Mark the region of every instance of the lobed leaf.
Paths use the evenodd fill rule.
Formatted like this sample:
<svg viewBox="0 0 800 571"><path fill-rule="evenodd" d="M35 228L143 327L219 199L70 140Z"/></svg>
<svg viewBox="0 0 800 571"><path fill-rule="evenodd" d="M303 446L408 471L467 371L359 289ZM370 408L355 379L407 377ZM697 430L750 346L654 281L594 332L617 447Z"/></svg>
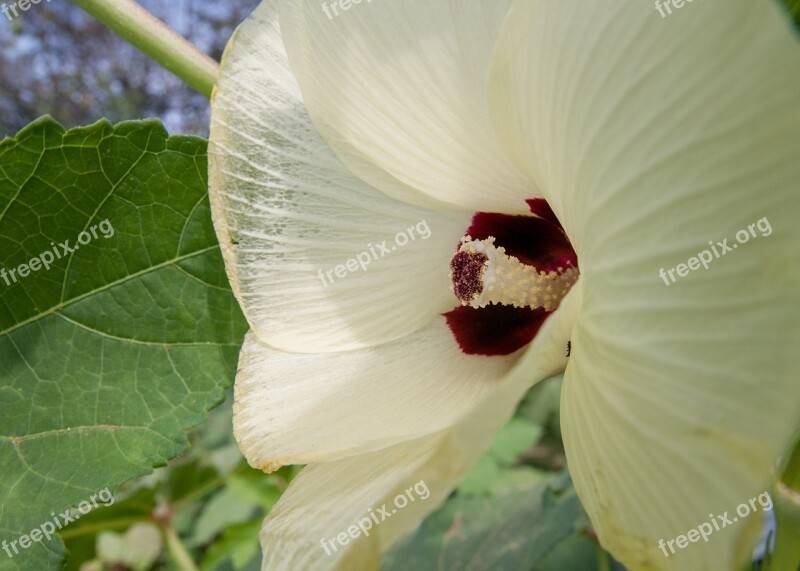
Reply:
<svg viewBox="0 0 800 571"><path fill-rule="evenodd" d="M208 202L206 141L191 136L170 137L156 120L126 122L113 126L106 121L68 131L46 116L0 144L0 407L0 461L5 473L0 485L0 538L11 543L104 489L149 472L179 454L187 446L186 431L204 419L210 409L221 402L231 383L246 323L230 290L211 222ZM10 557L0 550L1 570L60 569L64 553L63 543L56 537L35 543Z"/></svg>

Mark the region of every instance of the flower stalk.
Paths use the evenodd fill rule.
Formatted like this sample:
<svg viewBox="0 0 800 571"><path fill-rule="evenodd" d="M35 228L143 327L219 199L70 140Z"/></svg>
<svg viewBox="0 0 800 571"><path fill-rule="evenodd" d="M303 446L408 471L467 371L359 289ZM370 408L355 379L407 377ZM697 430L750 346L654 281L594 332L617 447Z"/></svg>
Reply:
<svg viewBox="0 0 800 571"><path fill-rule="evenodd" d="M73 0L73 2L148 56L178 77L196 91L210 98L216 79L218 65L214 60L202 53L189 42L147 11L134 0Z"/></svg>

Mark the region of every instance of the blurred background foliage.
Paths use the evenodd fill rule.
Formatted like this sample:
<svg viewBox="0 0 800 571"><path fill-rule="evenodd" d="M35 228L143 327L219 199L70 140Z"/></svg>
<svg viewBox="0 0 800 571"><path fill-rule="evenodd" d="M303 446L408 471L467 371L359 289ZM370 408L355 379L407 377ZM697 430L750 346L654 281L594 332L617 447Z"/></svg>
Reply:
<svg viewBox="0 0 800 571"><path fill-rule="evenodd" d="M599 548L564 467L565 458L559 430L558 409L561 377L544 382L533 389L520 406L516 416L497 435L489 453L478 462L444 506L437 510L415 533L395 547L386 558L382 571L460 571L467 568L478 571L603 571L622 567L597 567L607 557ZM231 430L231 397L190 434L190 451L148 476L134 480L116 490L114 505L99 508L69 526L60 534L68 550L67 571L143 571L148 570L259 571L261 557L258 534L263 519L301 467L286 467L269 476L249 467L240 454Z"/></svg>

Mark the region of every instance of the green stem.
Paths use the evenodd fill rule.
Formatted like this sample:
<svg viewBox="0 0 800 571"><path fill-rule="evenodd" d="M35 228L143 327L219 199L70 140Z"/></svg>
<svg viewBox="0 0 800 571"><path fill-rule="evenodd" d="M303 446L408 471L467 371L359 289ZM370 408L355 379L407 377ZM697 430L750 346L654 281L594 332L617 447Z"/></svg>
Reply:
<svg viewBox="0 0 800 571"><path fill-rule="evenodd" d="M133 516L131 517L106 520L88 525L82 525L73 529L65 529L59 532L59 536L64 540L79 537L92 536L102 531L121 530L125 530L137 523L148 522L147 518L142 516Z"/></svg>
<svg viewBox="0 0 800 571"><path fill-rule="evenodd" d="M206 97L210 97L216 80L218 65L215 61L199 51L189 42L152 15L133 0L74 0L72 1L130 43L173 73L188 85Z"/></svg>
<svg viewBox="0 0 800 571"><path fill-rule="evenodd" d="M609 556L605 550L598 544L596 545L597 567L598 571L611 571L611 562Z"/></svg>
<svg viewBox="0 0 800 571"><path fill-rule="evenodd" d="M163 528L165 533L170 554L171 554L173 561L181 571L199 571L191 556L173 527L169 525Z"/></svg>

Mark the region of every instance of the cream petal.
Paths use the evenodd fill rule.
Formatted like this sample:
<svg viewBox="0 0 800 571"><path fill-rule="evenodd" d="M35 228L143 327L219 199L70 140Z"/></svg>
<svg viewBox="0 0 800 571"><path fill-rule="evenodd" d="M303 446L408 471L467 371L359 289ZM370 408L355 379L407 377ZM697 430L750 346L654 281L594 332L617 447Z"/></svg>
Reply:
<svg viewBox="0 0 800 571"><path fill-rule="evenodd" d="M751 515L699 542L666 557L658 545L728 512L768 489L775 465L800 422L800 351L800 277L797 254L800 245L797 144L800 133L800 47L777 1L717 0L689 3L662 19L652 4L610 0L585 3L528 0L515 3L496 56L492 98L498 132L519 165L535 180L565 226L580 258L584 306L575 328L562 401L565 445L574 482L604 545L631 570L731 570L746 560L761 517ZM696 260L677 275L677 267L707 249L712 258L707 270ZM658 275L674 267L675 283ZM720 255L723 239L736 248Z"/></svg>
<svg viewBox="0 0 800 571"><path fill-rule="evenodd" d="M337 4L310 0L287 0L281 5L281 29L293 69L299 81L307 105L319 131L346 165L362 179L396 198L417 201L413 188L447 205L478 211L528 212L524 200L537 195L536 187L510 163L493 136L486 100L486 85L492 51L511 0L399 0L353 3L350 9L335 16L328 6Z"/></svg>
<svg viewBox="0 0 800 571"><path fill-rule="evenodd" d="M295 479L265 521L261 536L264 553L263 571L377 571L381 553L400 537L417 527L422 518L441 504L474 461L487 449L495 433L513 413L518 402L533 383L562 371L566 362L564 349L579 306L578 290L573 288L560 307L545 323L540 332L514 368L488 397L450 428L387 448L327 463L311 464ZM391 513L395 497L420 483L431 493L426 500L419 499L423 494L414 494L415 500L372 528L369 537L362 535L334 553L328 543L328 554L322 543L344 532L374 511L381 518L379 510L384 504ZM364 430L375 430L374 421L364 421Z"/></svg>
<svg viewBox="0 0 800 571"><path fill-rule="evenodd" d="M478 405L500 382L516 360L515 356L489 358L464 355L441 316L427 327L398 341L364 349L330 354L299 354L277 351L262 343L252 334L247 336L241 355L235 388L234 431L244 454L252 465L271 471L285 464L319 462L376 450L448 428Z"/></svg>
<svg viewBox="0 0 800 571"><path fill-rule="evenodd" d="M467 212L437 212L392 200L349 173L317 133L305 109L299 89L290 72L277 26L273 3L264 2L237 32L226 53L213 100L209 163L210 192L215 223L231 283L252 328L262 341L281 349L299 352L335 351L369 346L404 337L453 306L447 266L472 215Z"/></svg>

